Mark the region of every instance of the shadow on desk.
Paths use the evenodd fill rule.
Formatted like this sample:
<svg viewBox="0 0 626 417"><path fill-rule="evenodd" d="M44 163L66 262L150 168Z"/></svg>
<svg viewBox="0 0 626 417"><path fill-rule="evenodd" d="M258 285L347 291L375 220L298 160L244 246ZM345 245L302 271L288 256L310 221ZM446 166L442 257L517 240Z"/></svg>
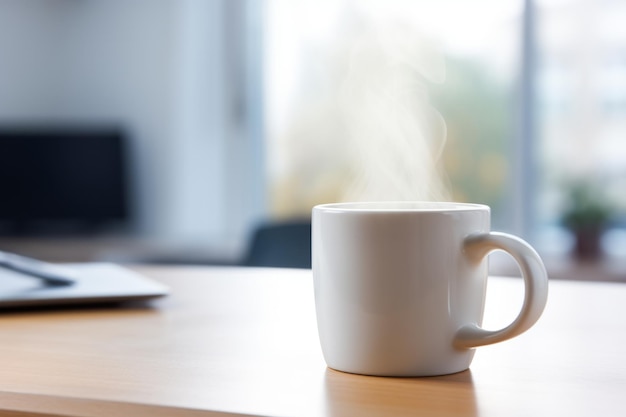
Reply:
<svg viewBox="0 0 626 417"><path fill-rule="evenodd" d="M450 415L451 410L458 404L462 404L454 413L455 415L472 416L478 415L478 408L472 375L470 370L450 375L431 377L409 378L389 378L357 375L326 369L324 380L326 403L330 415L337 416L354 415L385 416L404 412L413 415Z"/></svg>

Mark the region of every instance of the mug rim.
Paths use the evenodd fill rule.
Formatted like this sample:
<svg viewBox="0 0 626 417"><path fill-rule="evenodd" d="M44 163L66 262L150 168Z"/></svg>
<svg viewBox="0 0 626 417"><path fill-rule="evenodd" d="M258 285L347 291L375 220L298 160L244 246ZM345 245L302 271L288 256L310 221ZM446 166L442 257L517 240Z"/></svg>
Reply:
<svg viewBox="0 0 626 417"><path fill-rule="evenodd" d="M438 201L375 201L327 203L314 206L313 210L323 211L356 212L448 212L471 211L490 211L490 207L485 204Z"/></svg>

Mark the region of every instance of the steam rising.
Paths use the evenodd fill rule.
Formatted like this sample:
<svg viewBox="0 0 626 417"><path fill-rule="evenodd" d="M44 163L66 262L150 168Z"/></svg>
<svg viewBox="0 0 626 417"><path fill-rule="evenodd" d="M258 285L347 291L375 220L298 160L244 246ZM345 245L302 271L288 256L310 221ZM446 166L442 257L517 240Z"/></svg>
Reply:
<svg viewBox="0 0 626 417"><path fill-rule="evenodd" d="M411 28L396 26L377 30L362 36L356 43L351 52L348 72L340 90L339 110L345 124L346 139L352 154L349 162L355 179L342 198L346 201L415 200L448 200L448 195L438 168L438 162L445 144L446 126L442 117L431 105L428 97L427 82L440 83L446 78L443 56Z"/></svg>
<svg viewBox="0 0 626 417"><path fill-rule="evenodd" d="M309 59L302 72L307 75L300 97L305 99L291 103L288 129L281 134L269 136L276 139L274 158L269 164L275 178L273 204L276 215L287 216L308 213L313 205L321 202L403 200L445 201L450 199L437 165L446 139L446 127L441 115L429 104L428 85L444 82L445 74L444 60L441 53L411 26L394 25L374 26L370 19L345 22L343 35L325 47L307 49L302 53Z"/></svg>

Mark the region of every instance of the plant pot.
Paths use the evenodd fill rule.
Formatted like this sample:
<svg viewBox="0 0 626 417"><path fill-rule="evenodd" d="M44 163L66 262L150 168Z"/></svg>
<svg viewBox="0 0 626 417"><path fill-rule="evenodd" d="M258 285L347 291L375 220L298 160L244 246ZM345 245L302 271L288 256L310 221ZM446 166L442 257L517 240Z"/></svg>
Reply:
<svg viewBox="0 0 626 417"><path fill-rule="evenodd" d="M598 259L602 256L601 244L602 228L597 227L581 228L574 231L575 239L576 239L575 244L574 253L577 258L587 260L593 260Z"/></svg>

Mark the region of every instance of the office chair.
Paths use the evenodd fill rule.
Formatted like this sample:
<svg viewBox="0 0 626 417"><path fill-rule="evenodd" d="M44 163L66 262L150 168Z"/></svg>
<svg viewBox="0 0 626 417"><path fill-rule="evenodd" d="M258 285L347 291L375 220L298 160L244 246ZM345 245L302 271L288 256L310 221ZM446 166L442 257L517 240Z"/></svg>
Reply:
<svg viewBox="0 0 626 417"><path fill-rule="evenodd" d="M242 263L246 266L280 267L287 268L311 268L311 225L310 220L281 221L270 222L261 224L255 229L252 235L247 253Z"/></svg>

